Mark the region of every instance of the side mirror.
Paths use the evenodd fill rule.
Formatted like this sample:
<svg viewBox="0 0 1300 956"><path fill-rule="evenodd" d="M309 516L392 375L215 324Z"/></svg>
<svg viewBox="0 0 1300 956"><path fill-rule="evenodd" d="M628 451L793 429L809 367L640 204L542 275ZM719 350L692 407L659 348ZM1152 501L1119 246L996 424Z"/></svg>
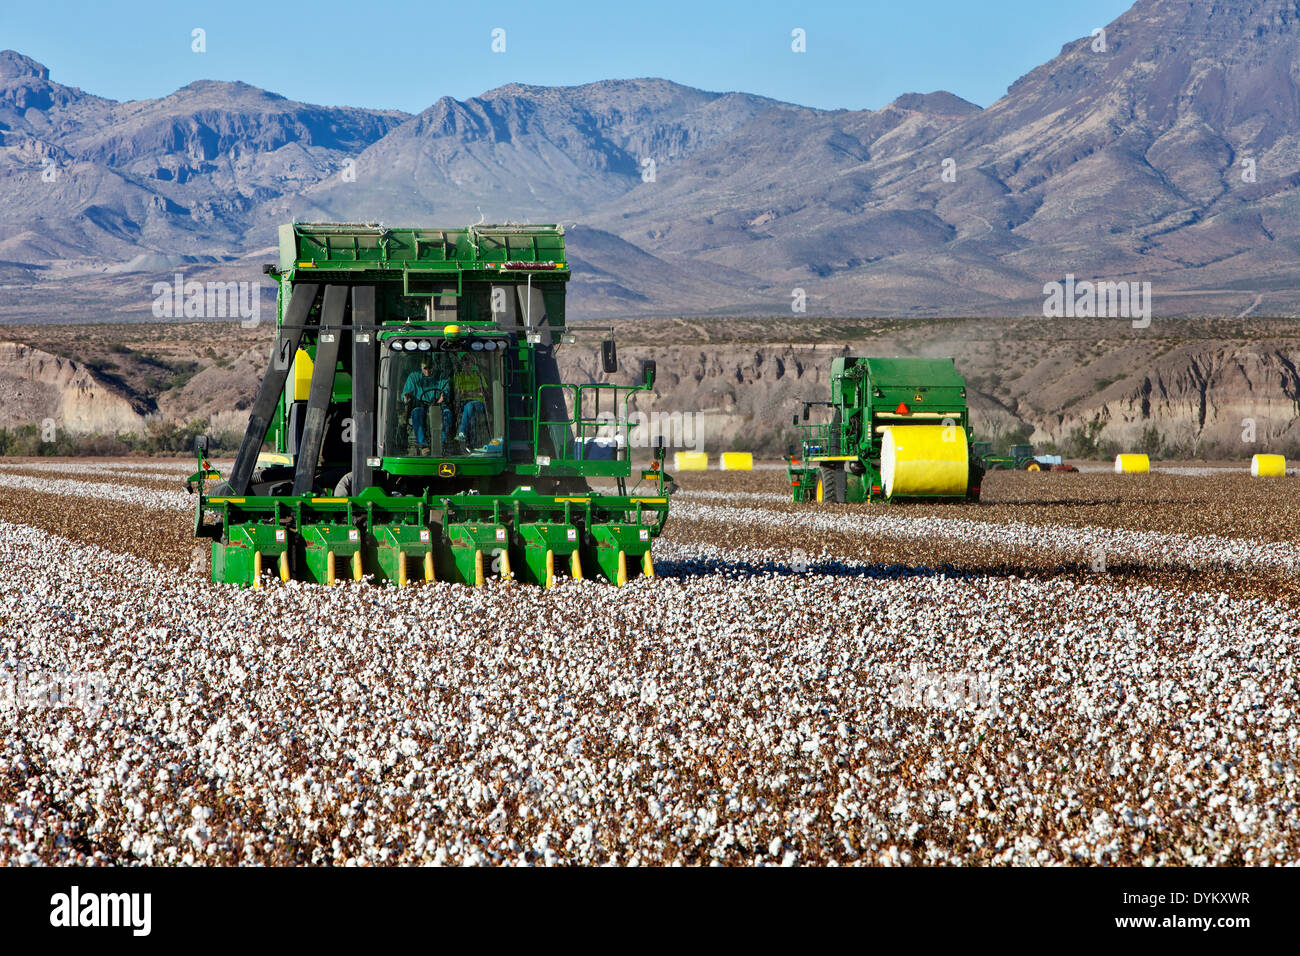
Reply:
<svg viewBox="0 0 1300 956"><path fill-rule="evenodd" d="M796 415L792 417L792 425L797 427L799 424L799 417L800 416Z"/></svg>
<svg viewBox="0 0 1300 956"><path fill-rule="evenodd" d="M795 448L793 444L787 445L787 458L791 459L795 459Z"/></svg>
<svg viewBox="0 0 1300 956"><path fill-rule="evenodd" d="M614 373L618 371L618 363L615 339L604 339L601 344L602 367L604 372L608 374Z"/></svg>
<svg viewBox="0 0 1300 956"><path fill-rule="evenodd" d="M808 421L810 417L810 406L806 404L803 408L803 420Z"/></svg>
<svg viewBox="0 0 1300 956"><path fill-rule="evenodd" d="M649 388L653 388L656 378L657 366L655 360L647 360L644 365L645 384ZM613 345L612 341L608 344Z"/></svg>
<svg viewBox="0 0 1300 956"><path fill-rule="evenodd" d="M206 457L210 447L210 437L206 435L196 435L194 441L195 452Z"/></svg>

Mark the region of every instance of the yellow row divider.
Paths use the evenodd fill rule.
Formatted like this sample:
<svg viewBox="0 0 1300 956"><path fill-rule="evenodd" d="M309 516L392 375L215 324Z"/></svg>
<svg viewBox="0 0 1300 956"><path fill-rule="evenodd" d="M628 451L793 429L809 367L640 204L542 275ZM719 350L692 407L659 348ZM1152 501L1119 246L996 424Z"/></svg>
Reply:
<svg viewBox="0 0 1300 956"><path fill-rule="evenodd" d="M434 563L432 551L425 552L424 561L424 577L426 583L431 583L435 581Z"/></svg>
<svg viewBox="0 0 1300 956"><path fill-rule="evenodd" d="M553 587L555 582L554 577L554 553L552 549L548 549L545 556L545 580L544 585L547 589Z"/></svg>
<svg viewBox="0 0 1300 956"><path fill-rule="evenodd" d="M575 550L571 554L571 577L576 580L582 580L583 574L579 552Z"/></svg>
<svg viewBox="0 0 1300 956"><path fill-rule="evenodd" d="M500 576L503 581L510 581L512 578L512 573L510 563L508 550L503 549L500 553Z"/></svg>
<svg viewBox="0 0 1300 956"><path fill-rule="evenodd" d="M397 556L397 582L399 587L405 587L407 584L407 575L406 556L405 552L399 550Z"/></svg>
<svg viewBox="0 0 1300 956"><path fill-rule="evenodd" d="M280 552L279 561L279 573L281 581L287 583L290 579L290 571L288 550Z"/></svg>
<svg viewBox="0 0 1300 956"><path fill-rule="evenodd" d="M651 553L648 549L643 556L643 575L647 578L655 578L655 572Z"/></svg>
<svg viewBox="0 0 1300 956"><path fill-rule="evenodd" d="M628 580L626 562L626 554L622 549L618 553L617 575L616 582L617 586L622 586L626 584Z"/></svg>
<svg viewBox="0 0 1300 956"><path fill-rule="evenodd" d="M482 551L476 549L474 561L475 566L474 570L475 576L475 587L483 587L485 582L484 578L483 557Z"/></svg>
<svg viewBox="0 0 1300 956"><path fill-rule="evenodd" d="M262 560L262 555L260 551L254 551L253 558L253 580L252 585L254 589L259 589L261 586Z"/></svg>

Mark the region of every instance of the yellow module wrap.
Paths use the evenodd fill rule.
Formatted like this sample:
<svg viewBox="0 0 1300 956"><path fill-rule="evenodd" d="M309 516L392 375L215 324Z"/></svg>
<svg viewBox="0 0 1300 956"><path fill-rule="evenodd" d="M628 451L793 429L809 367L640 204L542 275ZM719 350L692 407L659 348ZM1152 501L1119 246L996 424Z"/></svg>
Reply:
<svg viewBox="0 0 1300 956"><path fill-rule="evenodd" d="M1149 456L1144 454L1118 454L1115 461L1115 474L1145 474L1150 472Z"/></svg>
<svg viewBox="0 0 1300 956"><path fill-rule="evenodd" d="M1257 454L1252 457L1250 472L1253 477L1281 477L1286 475L1287 463L1285 456L1274 454Z"/></svg>
<svg viewBox="0 0 1300 956"><path fill-rule="evenodd" d="M886 497L934 496L965 496L969 482L969 454L966 434L964 428L948 425L908 425L886 427L882 433L881 477Z"/></svg>

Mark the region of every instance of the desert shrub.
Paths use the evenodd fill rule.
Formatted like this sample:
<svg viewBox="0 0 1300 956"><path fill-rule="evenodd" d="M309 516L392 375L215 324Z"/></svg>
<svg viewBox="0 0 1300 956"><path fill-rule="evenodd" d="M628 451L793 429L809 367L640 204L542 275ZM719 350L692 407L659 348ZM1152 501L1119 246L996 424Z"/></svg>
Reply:
<svg viewBox="0 0 1300 956"><path fill-rule="evenodd" d="M1153 458L1160 457L1165 447L1160 431L1154 425L1144 428L1137 446L1137 451Z"/></svg>
<svg viewBox="0 0 1300 956"><path fill-rule="evenodd" d="M46 440L46 432L40 425L29 424L10 429L0 428L0 455L18 457L55 456L65 456L77 454L74 440L61 429L56 430L54 440Z"/></svg>
<svg viewBox="0 0 1300 956"><path fill-rule="evenodd" d="M1104 444L1101 437L1105 424L1098 419L1084 425L1076 426L1070 430L1062 446L1062 454L1069 458L1084 459L1096 459L1110 456Z"/></svg>
<svg viewBox="0 0 1300 956"><path fill-rule="evenodd" d="M155 421L148 422L144 434L101 435L97 434L70 434L61 428L57 430L53 441L47 441L42 428L35 424L19 426L11 429L0 428L0 456L17 457L55 456L60 457L110 457L134 454L157 455L187 455L193 453L195 436L208 433L208 419L195 419L186 423ZM231 454L237 450L242 439L242 433L229 430L210 435L212 455Z"/></svg>

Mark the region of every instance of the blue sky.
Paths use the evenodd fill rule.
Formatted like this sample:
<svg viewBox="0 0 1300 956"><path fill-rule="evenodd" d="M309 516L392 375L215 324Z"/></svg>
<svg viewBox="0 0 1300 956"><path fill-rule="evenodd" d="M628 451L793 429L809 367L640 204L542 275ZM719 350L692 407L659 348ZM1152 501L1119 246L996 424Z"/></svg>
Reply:
<svg viewBox="0 0 1300 956"><path fill-rule="evenodd" d="M946 0L728 3L606 0L602 3L424 2L402 0L286 3L273 0L190 3L162 0L110 3L5 0L0 6L0 48L13 48L45 63L57 81L117 100L162 96L196 79L241 80L309 103L397 108L416 113L446 94L463 99L511 81L564 86L609 78L658 76L709 90L741 90L821 108L878 108L903 92L946 89L987 107L1020 75L1058 53L1062 45L1108 23L1130 6L1132 0ZM806 31L806 53L791 52L791 33L796 27ZM206 53L191 51L193 28L206 30ZM492 53L492 30L505 29L505 53Z"/></svg>

